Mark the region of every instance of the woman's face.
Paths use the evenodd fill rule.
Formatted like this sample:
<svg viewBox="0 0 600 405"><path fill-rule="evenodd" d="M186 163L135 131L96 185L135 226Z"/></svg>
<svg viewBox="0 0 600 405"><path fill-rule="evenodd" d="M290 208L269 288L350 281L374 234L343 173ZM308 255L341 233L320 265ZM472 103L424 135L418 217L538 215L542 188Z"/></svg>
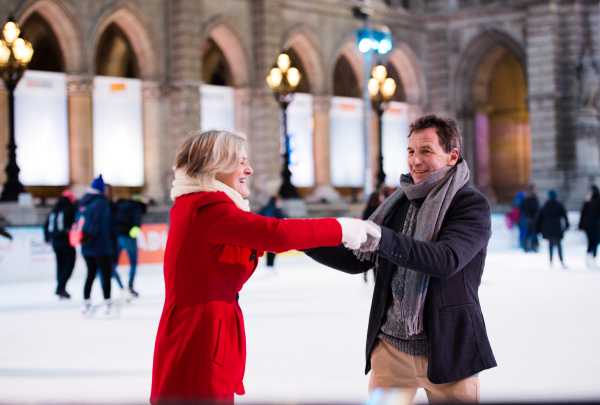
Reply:
<svg viewBox="0 0 600 405"><path fill-rule="evenodd" d="M216 180L220 181L240 193L243 198L246 198L250 193L247 182L247 178L253 173L253 171L248 162L247 152L242 152L237 167L233 173L219 173L215 176Z"/></svg>

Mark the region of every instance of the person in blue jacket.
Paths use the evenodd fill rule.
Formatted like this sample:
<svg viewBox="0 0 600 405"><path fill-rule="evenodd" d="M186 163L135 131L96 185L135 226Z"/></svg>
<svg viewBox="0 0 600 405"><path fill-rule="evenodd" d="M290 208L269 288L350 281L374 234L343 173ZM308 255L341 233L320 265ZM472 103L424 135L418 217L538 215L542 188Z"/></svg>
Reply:
<svg viewBox="0 0 600 405"><path fill-rule="evenodd" d="M111 296L111 281L113 248L111 240L110 205L104 194L105 184L100 174L92 183L86 194L80 199L80 207L85 207L85 218L86 224L82 241L81 250L87 266L87 276L84 288L84 314L88 314L91 310L91 302L90 298L92 285L98 268L102 275L102 285L106 314L110 313L112 305Z"/></svg>

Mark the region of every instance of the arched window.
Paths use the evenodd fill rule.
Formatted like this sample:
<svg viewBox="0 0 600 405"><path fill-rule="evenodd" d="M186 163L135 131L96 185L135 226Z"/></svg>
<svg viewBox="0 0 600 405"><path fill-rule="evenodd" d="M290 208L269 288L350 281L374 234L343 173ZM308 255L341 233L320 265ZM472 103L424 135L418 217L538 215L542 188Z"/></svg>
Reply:
<svg viewBox="0 0 600 405"><path fill-rule="evenodd" d="M350 97L361 98L361 90L359 87L358 82L353 69L346 57L342 55L337 61L334 72L334 95L341 97Z"/></svg>
<svg viewBox="0 0 600 405"><path fill-rule="evenodd" d="M37 13L33 13L25 22L21 27L21 37L27 40L32 44L34 51L32 59L27 69L33 70L53 72L65 72L65 65L63 56L56 36L48 23Z"/></svg>
<svg viewBox="0 0 600 405"><path fill-rule="evenodd" d="M221 86L232 86L232 77L230 68L226 58L221 49L211 37L206 43L203 51L202 62L202 66L203 80L205 84Z"/></svg>
<svg viewBox="0 0 600 405"><path fill-rule="evenodd" d="M138 63L128 38L116 24L112 23L106 29L100 38L96 52L95 69L96 74L102 76L106 76L130 78L139 78L140 75Z"/></svg>

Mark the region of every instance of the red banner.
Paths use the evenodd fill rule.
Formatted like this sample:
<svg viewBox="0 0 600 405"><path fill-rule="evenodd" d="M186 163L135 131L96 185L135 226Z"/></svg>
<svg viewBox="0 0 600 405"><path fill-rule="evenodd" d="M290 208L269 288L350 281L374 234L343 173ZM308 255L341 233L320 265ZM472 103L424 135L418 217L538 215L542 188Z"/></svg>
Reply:
<svg viewBox="0 0 600 405"><path fill-rule="evenodd" d="M159 223L157 224L142 224L140 233L137 238L138 250L138 264L150 264L163 263L168 233L168 225L165 223ZM129 265L129 259L124 249L120 255L118 265Z"/></svg>

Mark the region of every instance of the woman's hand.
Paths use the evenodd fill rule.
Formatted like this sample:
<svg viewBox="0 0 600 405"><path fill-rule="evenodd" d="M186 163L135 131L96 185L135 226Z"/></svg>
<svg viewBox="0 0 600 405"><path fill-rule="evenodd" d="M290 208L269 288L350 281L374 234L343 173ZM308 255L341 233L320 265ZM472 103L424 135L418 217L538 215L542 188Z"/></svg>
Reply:
<svg viewBox="0 0 600 405"><path fill-rule="evenodd" d="M358 249L367 239L367 235L371 235L375 238L381 238L381 231L367 222L365 221L353 218L335 218L340 223L342 230L342 242L344 246L350 249Z"/></svg>

